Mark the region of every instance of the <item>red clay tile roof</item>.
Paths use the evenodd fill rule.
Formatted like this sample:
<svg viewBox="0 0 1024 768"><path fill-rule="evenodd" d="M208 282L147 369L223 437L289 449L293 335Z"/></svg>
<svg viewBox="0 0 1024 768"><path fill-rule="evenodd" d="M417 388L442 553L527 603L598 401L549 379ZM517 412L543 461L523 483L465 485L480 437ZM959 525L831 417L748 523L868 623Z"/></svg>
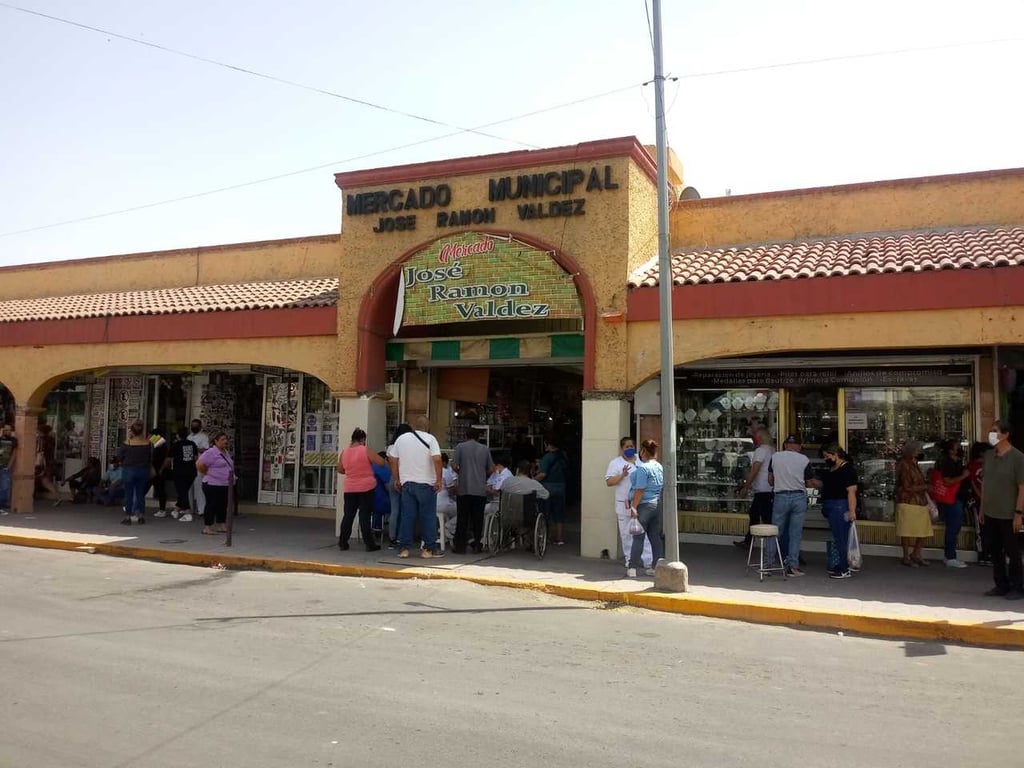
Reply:
<svg viewBox="0 0 1024 768"><path fill-rule="evenodd" d="M962 269L973 269L1024 264L1024 227L976 227L952 230L853 235L836 238L675 252L672 258L673 282L678 285L771 280ZM629 277L629 287L649 287L659 285L659 269L656 257Z"/></svg>
<svg viewBox="0 0 1024 768"><path fill-rule="evenodd" d="M244 310L334 306L338 299L338 278L314 279L220 285L209 285L97 294L74 295L0 301L0 323L140 315L153 315Z"/></svg>

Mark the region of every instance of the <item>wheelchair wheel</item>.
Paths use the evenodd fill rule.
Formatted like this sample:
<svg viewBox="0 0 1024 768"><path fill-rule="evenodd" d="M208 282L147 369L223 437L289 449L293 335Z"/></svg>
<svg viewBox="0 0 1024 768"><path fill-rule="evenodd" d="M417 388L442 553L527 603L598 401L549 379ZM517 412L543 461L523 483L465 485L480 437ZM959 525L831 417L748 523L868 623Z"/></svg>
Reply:
<svg viewBox="0 0 1024 768"><path fill-rule="evenodd" d="M487 529L484 533L485 544L492 555L500 553L502 544L502 527L503 523L499 510L488 518L489 523Z"/></svg>
<svg viewBox="0 0 1024 768"><path fill-rule="evenodd" d="M543 559L546 553L547 541L548 537L546 516L538 511L535 521L533 537L533 549L535 554L538 559Z"/></svg>

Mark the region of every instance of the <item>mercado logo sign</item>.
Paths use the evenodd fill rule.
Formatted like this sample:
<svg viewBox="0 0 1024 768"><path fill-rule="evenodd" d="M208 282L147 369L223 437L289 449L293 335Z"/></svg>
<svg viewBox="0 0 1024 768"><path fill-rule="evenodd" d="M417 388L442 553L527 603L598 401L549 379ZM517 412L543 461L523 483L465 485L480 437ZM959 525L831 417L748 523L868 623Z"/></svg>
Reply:
<svg viewBox="0 0 1024 768"><path fill-rule="evenodd" d="M402 326L430 325L485 320L521 319L566 319L580 317L580 305L572 277L555 262L550 253L536 249L507 236L468 232L438 241L409 259L402 268L394 325L395 335Z"/></svg>

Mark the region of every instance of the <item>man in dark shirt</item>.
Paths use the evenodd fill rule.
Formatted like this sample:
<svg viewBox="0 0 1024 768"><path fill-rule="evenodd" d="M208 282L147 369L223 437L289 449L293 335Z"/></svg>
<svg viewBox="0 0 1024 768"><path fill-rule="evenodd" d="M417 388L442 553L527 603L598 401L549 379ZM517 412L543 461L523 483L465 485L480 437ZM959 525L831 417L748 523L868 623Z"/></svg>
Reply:
<svg viewBox="0 0 1024 768"><path fill-rule="evenodd" d="M1021 530L1024 517L1024 454L1009 443L1010 423L1001 419L994 422L989 435L989 441L996 448L984 456L982 483L981 515L986 538L985 547L992 557L994 587L985 593L989 596L1001 596L1011 600L1024 598L1022 591L1022 560L1017 535Z"/></svg>
<svg viewBox="0 0 1024 768"><path fill-rule="evenodd" d="M175 508L170 515L182 522L191 522L193 518L191 513L190 492L197 474L196 461L199 456L198 446L189 437L188 429L182 427L178 432L178 439L173 445L170 452L171 466L171 472L177 495Z"/></svg>

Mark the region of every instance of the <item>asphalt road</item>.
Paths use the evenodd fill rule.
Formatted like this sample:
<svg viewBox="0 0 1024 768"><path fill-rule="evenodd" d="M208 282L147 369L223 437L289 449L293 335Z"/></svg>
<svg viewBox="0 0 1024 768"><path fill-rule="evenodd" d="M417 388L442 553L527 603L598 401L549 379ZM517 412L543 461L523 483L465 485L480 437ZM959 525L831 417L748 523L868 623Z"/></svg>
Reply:
<svg viewBox="0 0 1024 768"><path fill-rule="evenodd" d="M1017 652L868 639L597 606L530 593L457 583L381 581L298 574L228 572L78 554L0 546L0 767L143 766L390 766L500 768L516 766L878 766L1021 765L1024 745L1015 738L1024 679L1024 656Z"/></svg>

